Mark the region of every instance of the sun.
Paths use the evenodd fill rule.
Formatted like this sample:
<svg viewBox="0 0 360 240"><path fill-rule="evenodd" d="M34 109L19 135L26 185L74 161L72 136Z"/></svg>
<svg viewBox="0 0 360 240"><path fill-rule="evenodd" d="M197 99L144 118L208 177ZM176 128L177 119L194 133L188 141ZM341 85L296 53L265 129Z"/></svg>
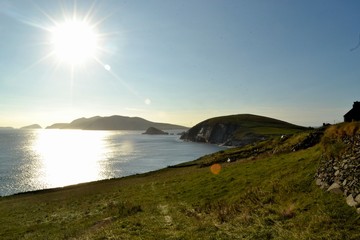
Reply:
<svg viewBox="0 0 360 240"><path fill-rule="evenodd" d="M98 36L95 31L94 27L85 21L71 20L64 21L66 22L56 24L56 25L51 31L51 42L53 49L53 54L61 61L73 65L83 64L90 59L95 58L98 48Z"/></svg>

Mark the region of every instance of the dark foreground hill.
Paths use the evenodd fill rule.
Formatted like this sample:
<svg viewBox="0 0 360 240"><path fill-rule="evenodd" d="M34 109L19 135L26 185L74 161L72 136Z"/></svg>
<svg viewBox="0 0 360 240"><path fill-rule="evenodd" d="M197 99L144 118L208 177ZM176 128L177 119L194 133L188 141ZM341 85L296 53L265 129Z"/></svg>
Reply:
<svg viewBox="0 0 360 240"><path fill-rule="evenodd" d="M315 183L315 174L324 155L336 153L339 143L329 139L329 134L325 134L325 140L320 144L294 151L294 147L305 141L312 133L307 131L284 138L277 137L241 148L232 148L200 158L195 161L153 172L119 179L107 180L62 188L41 191L0 198L0 239L190 239L241 239L318 240L322 239L343 240L360 240L360 219L355 208L347 205L343 195L334 194L321 189ZM337 134L343 135L342 131L336 131Z"/></svg>
<svg viewBox="0 0 360 240"><path fill-rule="evenodd" d="M188 129L183 126L165 123L161 123L153 122L137 117L130 117L122 116L114 115L116 116L103 117L97 116L89 118L83 118L77 119L69 123L57 123L47 127L47 129L71 129L94 130L145 130L150 127L154 127L162 130L179 129Z"/></svg>
<svg viewBox="0 0 360 240"><path fill-rule="evenodd" d="M215 144L219 144L237 146L242 146L259 140L263 140L275 135L292 134L306 129L306 128L272 118L248 114L239 114L235 115L225 116L213 118L203 121L191 128L181 136L181 139L197 142L206 142Z"/></svg>

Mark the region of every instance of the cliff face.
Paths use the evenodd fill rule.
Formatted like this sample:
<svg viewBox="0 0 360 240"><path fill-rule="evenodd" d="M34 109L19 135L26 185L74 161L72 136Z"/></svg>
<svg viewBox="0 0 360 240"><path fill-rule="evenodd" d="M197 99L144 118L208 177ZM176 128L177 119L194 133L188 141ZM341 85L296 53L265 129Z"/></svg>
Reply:
<svg viewBox="0 0 360 240"><path fill-rule="evenodd" d="M204 124L193 128L181 136L181 139L195 142L199 142L215 144L220 144L228 146L240 146L245 145L263 138L263 136L254 134L248 134L239 139L235 136L236 131L238 130L239 126L229 123L219 123L212 125Z"/></svg>
<svg viewBox="0 0 360 240"><path fill-rule="evenodd" d="M210 143L215 144L220 144L230 146L241 146L260 140L267 138L270 135L276 135L287 134L293 131L298 131L305 128L271 118L247 114L240 114L238 115L225 116L206 120L198 124L191 128L181 136L181 139L189 141Z"/></svg>
<svg viewBox="0 0 360 240"><path fill-rule="evenodd" d="M236 126L218 123L213 126L205 123L196 126L192 128L187 132L183 135L182 134L181 139L185 139L191 141L199 142L220 143L226 142L230 137L231 139L232 133L236 130Z"/></svg>

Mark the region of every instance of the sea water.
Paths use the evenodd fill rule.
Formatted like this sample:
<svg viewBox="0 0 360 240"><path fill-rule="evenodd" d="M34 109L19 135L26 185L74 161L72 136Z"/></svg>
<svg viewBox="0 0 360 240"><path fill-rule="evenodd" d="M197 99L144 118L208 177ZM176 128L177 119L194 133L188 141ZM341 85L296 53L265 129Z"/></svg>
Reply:
<svg viewBox="0 0 360 240"><path fill-rule="evenodd" d="M42 129L38 130L0 130L0 196L10 195L16 193L65 186L79 183L126 176L155 170L195 159L201 156L218 151L224 148L215 145L187 142L181 141L175 131L170 135L144 135L137 131L98 131Z"/></svg>

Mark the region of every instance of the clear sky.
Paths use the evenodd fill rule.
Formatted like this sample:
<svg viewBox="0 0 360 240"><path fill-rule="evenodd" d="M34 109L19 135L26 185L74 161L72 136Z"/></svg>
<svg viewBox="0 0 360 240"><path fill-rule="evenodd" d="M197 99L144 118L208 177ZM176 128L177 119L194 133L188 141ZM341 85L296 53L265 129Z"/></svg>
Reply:
<svg viewBox="0 0 360 240"><path fill-rule="evenodd" d="M289 0L152 0L134 1L110 0L96 1L0 0L0 126L19 127L37 123L45 127L57 122L68 122L81 117L120 115L142 117L152 121L165 122L190 126L211 117L242 113L249 113L272 117L305 126L318 126L325 122L341 122L344 114L351 109L353 102L360 99L360 48L350 51L359 44L360 24L360 1L316 0L293 1ZM80 40L72 39L75 34ZM85 27L77 27L81 22Z"/></svg>

